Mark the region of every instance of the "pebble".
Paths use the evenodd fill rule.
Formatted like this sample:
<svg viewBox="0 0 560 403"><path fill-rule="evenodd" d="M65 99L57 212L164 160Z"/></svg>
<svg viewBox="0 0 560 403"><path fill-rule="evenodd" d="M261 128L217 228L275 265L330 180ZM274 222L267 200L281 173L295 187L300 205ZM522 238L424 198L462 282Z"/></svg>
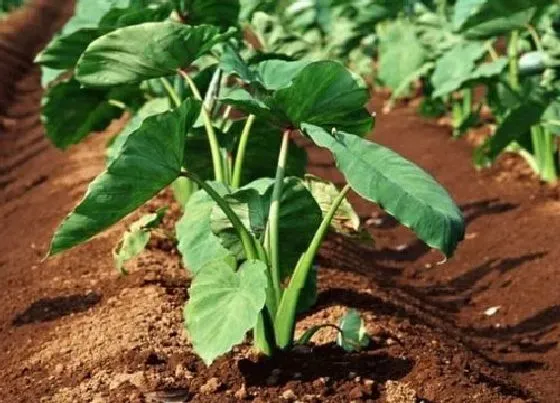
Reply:
<svg viewBox="0 0 560 403"><path fill-rule="evenodd" d="M364 396L364 394L362 390L359 386L355 386L349 393L349 398L353 400L355 400L362 399Z"/></svg>
<svg viewBox="0 0 560 403"><path fill-rule="evenodd" d="M64 365L59 363L59 364L56 365L54 369L54 373L56 376L60 376L64 371Z"/></svg>
<svg viewBox="0 0 560 403"><path fill-rule="evenodd" d="M248 398L248 394L246 389L246 385L244 384L242 384L241 388L235 392L234 397L240 400L244 400Z"/></svg>
<svg viewBox="0 0 560 403"><path fill-rule="evenodd" d="M219 390L222 385L222 384L218 378L214 377L208 380L205 384L201 386L200 391L203 394L210 394L215 392Z"/></svg>
<svg viewBox="0 0 560 403"><path fill-rule="evenodd" d="M294 401L298 398L297 397L292 389L286 389L282 394L282 398L288 401Z"/></svg>

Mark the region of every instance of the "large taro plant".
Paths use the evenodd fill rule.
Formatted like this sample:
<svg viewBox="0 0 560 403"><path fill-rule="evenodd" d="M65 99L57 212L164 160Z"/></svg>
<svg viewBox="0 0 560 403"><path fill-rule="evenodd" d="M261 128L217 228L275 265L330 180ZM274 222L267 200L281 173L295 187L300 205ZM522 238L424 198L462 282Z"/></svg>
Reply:
<svg viewBox="0 0 560 403"><path fill-rule="evenodd" d="M446 191L426 172L390 150L363 138L373 127L373 118L365 107L370 94L364 84L337 61L287 61L269 56L267 60L247 62L240 56L227 28L210 25L188 25L190 13L179 7L173 13L182 17L175 21L145 22L100 32L67 63L51 66L72 71L49 91L46 107L50 119L57 120L56 105L78 104L95 92L100 109L126 104L127 98L116 99L114 94L142 92L143 113L138 112L122 134L114 142L107 169L91 183L83 199L56 230L49 253L50 257L84 242L126 217L168 186L184 179L189 186L189 197L183 197L184 214L174 231L185 266L193 276L184 313L186 326L194 349L207 364L229 351L251 331L256 349L267 355L293 347L297 314L309 308L316 299L316 269L313 261L350 188L386 210L428 244L450 257L464 234L463 216ZM303 179L301 152L291 143L292 136L305 136L319 147L330 150L348 183L340 192L331 186L309 186L309 178ZM119 264L144 247L148 231L157 225L165 211L159 211L132 225L121 246L126 252L118 255ZM72 144L90 130L98 112L85 111L83 104L77 111L86 115L65 116L75 126L45 125L50 132L61 130ZM364 345L358 317L353 313L340 323L340 343L346 350ZM212 65L211 79L204 90L196 81L201 73L191 66L210 54L220 62ZM158 92L157 82L170 99L162 107L154 98L146 102L145 97ZM214 3L226 7L224 2L201 1L173 2L172 7L197 4L201 9ZM64 96L53 97L55 90L72 85ZM40 60L54 54L52 43ZM231 122L233 112L247 116ZM304 342L313 335L306 332ZM64 35L55 42L61 45Z"/></svg>

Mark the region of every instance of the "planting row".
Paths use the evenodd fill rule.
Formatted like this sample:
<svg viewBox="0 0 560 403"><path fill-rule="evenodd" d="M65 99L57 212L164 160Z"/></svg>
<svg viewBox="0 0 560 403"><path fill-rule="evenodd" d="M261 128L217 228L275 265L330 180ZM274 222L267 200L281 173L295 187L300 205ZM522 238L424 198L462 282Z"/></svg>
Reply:
<svg viewBox="0 0 560 403"><path fill-rule="evenodd" d="M316 302L316 268L313 260L327 231L359 232L360 221L345 197L350 189L385 209L430 246L450 257L465 233L462 214L445 190L426 172L390 150L362 138L374 127L374 119L365 107L370 93L362 79L339 62L327 58L328 37L319 23L327 23L329 16L304 4L286 7L280 2L241 2L234 0L154 1L124 0L80 0L75 15L36 60L42 65L45 90L42 115L47 134L55 146L66 149L125 113L130 115L127 125L107 145L107 168L90 185L83 199L56 230L49 253L50 257L87 241L129 215L169 185L184 212L173 234L159 228L166 208L145 215L131 225L113 251L117 268L124 276L127 261L140 254L155 231L175 241L186 268L193 278L184 312L185 324L194 349L207 364L243 341L249 332L258 351L268 355L308 342L322 326L334 326L338 331L338 345L347 350L359 350L369 343L358 313L352 311L337 324L326 323L311 329L297 341L294 332L297 314L307 310ZM306 155L291 142L294 135L302 135L332 153L348 184L340 190L325 180L305 175ZM283 24L300 24L305 35L317 35L317 54L309 46L316 39L300 37L296 29L288 36ZM284 21L285 12L294 18Z"/></svg>

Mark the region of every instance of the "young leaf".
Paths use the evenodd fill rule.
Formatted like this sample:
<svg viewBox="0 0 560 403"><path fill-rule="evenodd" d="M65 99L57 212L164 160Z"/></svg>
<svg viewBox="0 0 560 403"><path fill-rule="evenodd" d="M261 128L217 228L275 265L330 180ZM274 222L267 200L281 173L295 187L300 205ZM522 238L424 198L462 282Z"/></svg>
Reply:
<svg viewBox="0 0 560 403"><path fill-rule="evenodd" d="M166 209L162 208L154 213L146 214L130 226L129 230L124 233L123 237L119 242L113 254L116 267L121 274L128 274L124 268L124 264L128 261L136 257L144 250L148 243L151 235L150 230L156 227L162 222Z"/></svg>
<svg viewBox="0 0 560 403"><path fill-rule="evenodd" d="M316 126L304 125L304 131L319 146L329 149L334 155L337 165L352 188L365 199L377 203L404 225L412 229L427 245L439 249L447 256L451 256L457 245L464 237L464 223L462 214L444 188L436 182L434 178L408 160L388 149L348 133L337 132L333 135Z"/></svg>
<svg viewBox="0 0 560 403"><path fill-rule="evenodd" d="M358 311L351 309L341 318L339 325L341 331L337 336L337 344L342 347L345 351L350 352L360 351L368 346L370 341L368 334L367 334L362 320Z"/></svg>
<svg viewBox="0 0 560 403"><path fill-rule="evenodd" d="M76 69L76 78L83 84L89 86L111 86L121 84L138 82L152 78L164 77L173 74L177 69L186 67L203 55L209 52L215 44L220 42L231 36L234 30L220 35L218 27L206 25L191 26L170 22L155 22L142 24L121 28L99 38L90 44L80 59Z"/></svg>
<svg viewBox="0 0 560 403"><path fill-rule="evenodd" d="M329 211L333 203L340 193L334 184L312 175L306 175L304 180L306 186L313 196L319 205L323 213L323 216ZM336 213L332 222L331 225L337 232L346 233L350 229L354 231L358 231L360 227L360 218L346 198L344 199Z"/></svg>
<svg viewBox="0 0 560 403"><path fill-rule="evenodd" d="M509 111L497 129L494 135L488 139L485 143L476 150L474 159L477 165L487 165L497 158L500 153L509 145L520 138L529 133L532 126L538 123L548 107L548 103L543 97L532 97L527 99L515 108Z"/></svg>
<svg viewBox="0 0 560 403"><path fill-rule="evenodd" d="M119 117L124 111L108 102L111 98L109 92L81 88L79 83L75 80L65 81L61 82L49 90L43 98L42 103L41 117L46 130L46 134L56 147L63 149L79 142L91 132L105 129L112 120Z"/></svg>
<svg viewBox="0 0 560 403"><path fill-rule="evenodd" d="M220 238L212 232L211 225L211 216L216 204L208 194L201 190L193 194L187 204L185 204L183 217L176 224L176 234L178 241L178 248L183 258L183 263L186 268L196 275L205 267L216 262L226 261L230 263L235 261L235 254L222 245ZM229 190L225 185L217 183L211 183L212 188L221 195L229 194Z"/></svg>
<svg viewBox="0 0 560 403"><path fill-rule="evenodd" d="M185 133L192 125L200 111L200 103L192 100L187 100L179 109L146 119L140 128L128 138L120 154L109 166L106 171L97 177L90 185L84 198L76 208L60 225L53 238L49 254L51 256L82 243L115 223L147 201L176 179L181 172Z"/></svg>
<svg viewBox="0 0 560 403"><path fill-rule="evenodd" d="M485 44L481 42L460 42L443 55L436 63L435 70L432 77L432 84L434 88L433 98L441 97L451 92L458 90L464 83L470 79L475 69L475 64L484 54L486 50Z"/></svg>
<svg viewBox="0 0 560 403"><path fill-rule="evenodd" d="M266 270L266 265L260 261L254 260L245 262L236 273L229 265L222 262L215 262L203 268L193 281L189 293L189 300L184 309L185 324L190 336L194 349L204 362L208 365L221 355L230 351L233 346L242 342L247 332L257 324L258 316L265 304L267 283Z"/></svg>

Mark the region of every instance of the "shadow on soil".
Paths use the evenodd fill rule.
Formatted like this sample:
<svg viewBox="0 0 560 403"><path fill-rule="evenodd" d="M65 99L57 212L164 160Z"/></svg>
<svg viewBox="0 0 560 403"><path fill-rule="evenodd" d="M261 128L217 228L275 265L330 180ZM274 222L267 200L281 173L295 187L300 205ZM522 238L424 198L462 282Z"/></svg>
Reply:
<svg viewBox="0 0 560 403"><path fill-rule="evenodd" d="M21 326L33 323L45 322L55 320L61 317L76 313L87 311L91 307L97 304L101 299L101 295L94 293L89 293L84 295L78 294L67 296L63 296L51 298L43 298L33 303L22 313L16 316L12 323L15 326Z"/></svg>

